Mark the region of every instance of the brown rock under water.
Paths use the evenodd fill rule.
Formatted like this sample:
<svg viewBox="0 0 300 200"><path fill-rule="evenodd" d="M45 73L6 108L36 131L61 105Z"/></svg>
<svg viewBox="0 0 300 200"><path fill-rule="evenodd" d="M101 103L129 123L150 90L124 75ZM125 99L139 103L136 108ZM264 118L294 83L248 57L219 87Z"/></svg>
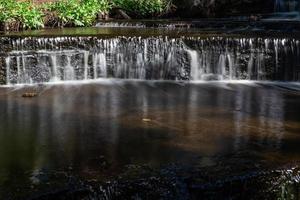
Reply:
<svg viewBox="0 0 300 200"><path fill-rule="evenodd" d="M24 98L32 98L37 96L38 94L34 92L27 92L29 93L25 93L21 96Z"/></svg>

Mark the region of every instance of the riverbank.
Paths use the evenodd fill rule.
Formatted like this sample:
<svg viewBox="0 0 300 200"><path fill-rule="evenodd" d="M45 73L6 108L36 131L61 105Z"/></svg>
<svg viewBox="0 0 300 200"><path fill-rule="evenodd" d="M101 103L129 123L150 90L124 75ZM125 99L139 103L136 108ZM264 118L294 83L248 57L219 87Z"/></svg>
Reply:
<svg viewBox="0 0 300 200"><path fill-rule="evenodd" d="M5 31L17 31L29 29L37 29L45 27L86 27L91 26L98 20L103 19L107 19L111 17L115 19L148 18L159 18L172 12L175 7L170 0L156 0L146 1L142 0L138 1L128 0L115 0L111 1L107 0L69 0L49 1L41 3L35 3L28 0L24 1L12 0L0 0L0 30Z"/></svg>
<svg viewBox="0 0 300 200"><path fill-rule="evenodd" d="M300 21L283 19L281 20L269 18L262 19L258 21L252 21L247 18L220 18L216 19L212 18L210 19L165 19L155 20L151 19L137 20L110 20L100 21L91 27L76 27L54 28L45 28L37 30L26 30L14 32L0 32L0 37L22 38L27 37L56 37L65 36L76 37L85 36L102 37L127 36L139 36L143 37L152 36L165 36L169 35L173 37L190 36L199 37L204 36L223 36L230 35L250 37L250 36L271 37L277 37L281 38L288 37L299 38L300 25Z"/></svg>
<svg viewBox="0 0 300 200"><path fill-rule="evenodd" d="M211 19L215 19L207 24L209 26L218 20L220 28L225 19L233 21L234 24L237 21L248 21L252 23L267 19L274 19L278 22L284 20L285 22L292 21L296 22L295 13L282 16L269 14L277 11L270 9L269 4L277 4L271 0L266 7L266 2L251 0L247 2L237 0L232 3L225 0L217 3L211 3L204 1L200 4L191 0L183 3L175 0L155 0L147 1L141 0L136 3L132 0L115 0L111 1L105 0L84 0L86 1L75 0L63 1L65 0L54 1L39 1L35 2L27 1L18 2L17 0L10 0L6 1L0 0L0 31L7 31L7 32L46 28L65 27L89 27L94 26L98 23L106 23L111 21L128 20L151 21L155 20L160 21L163 19L171 19L171 21L188 21L186 26L190 25L189 21L197 19L207 22ZM288 27L281 27L286 31ZM245 6L248 11L245 11Z"/></svg>

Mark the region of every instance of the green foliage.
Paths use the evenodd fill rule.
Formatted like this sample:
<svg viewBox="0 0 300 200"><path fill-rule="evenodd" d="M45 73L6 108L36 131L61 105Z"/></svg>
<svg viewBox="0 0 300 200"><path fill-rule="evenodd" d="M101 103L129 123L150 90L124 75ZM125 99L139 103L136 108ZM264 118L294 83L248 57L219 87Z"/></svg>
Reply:
<svg viewBox="0 0 300 200"><path fill-rule="evenodd" d="M40 27L43 27L43 14L40 10L40 9L35 6L34 6L29 2L21 2L17 4L16 13L17 11L18 20L20 20L22 22L23 26L23 28L36 29Z"/></svg>
<svg viewBox="0 0 300 200"><path fill-rule="evenodd" d="M93 24L95 20L98 13L103 13L107 12L110 8L110 4L109 4L108 0L61 0L47 5L46 8L47 9L51 12L55 13L56 16L61 27L62 26L68 25L83 26L89 26Z"/></svg>
<svg viewBox="0 0 300 200"><path fill-rule="evenodd" d="M131 14L132 14L138 17L143 17L156 16L161 14L162 13L167 10L167 9L170 4L170 0L113 0L114 4L114 6L119 8L123 9Z"/></svg>
<svg viewBox="0 0 300 200"><path fill-rule="evenodd" d="M13 9L15 5L15 2L13 0L9 0L5 1L6 0L0 0L0 22L5 22L10 19L13 18L16 14Z"/></svg>
<svg viewBox="0 0 300 200"><path fill-rule="evenodd" d="M14 30L23 29L36 29L44 26L44 23L54 26L89 26L94 23L98 14L107 14L113 6L124 10L133 17L149 17L158 16L167 10L171 0L58 0L54 2L41 5L33 4L31 0L22 1L22 2L15 0L0 0L0 25L5 23L17 26Z"/></svg>
<svg viewBox="0 0 300 200"><path fill-rule="evenodd" d="M0 22L4 23L8 23L13 21L18 22L20 23L23 29L35 29L43 26L43 14L39 8L35 6L29 1L20 2L16 2L16 0L0 0Z"/></svg>

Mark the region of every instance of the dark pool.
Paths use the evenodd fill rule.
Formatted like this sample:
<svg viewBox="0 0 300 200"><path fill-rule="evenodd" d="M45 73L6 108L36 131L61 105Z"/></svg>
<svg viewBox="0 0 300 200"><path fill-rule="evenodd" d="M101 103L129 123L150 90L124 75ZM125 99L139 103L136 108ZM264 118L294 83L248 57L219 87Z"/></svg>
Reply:
<svg viewBox="0 0 300 200"><path fill-rule="evenodd" d="M56 177L76 177L76 180L102 182L114 180L130 166L146 166L154 170L159 170L172 166L180 168L180 172L192 173L190 169L207 171L216 179L224 180L229 177L247 175L253 173L295 167L300 160L300 83L254 82L203 82L197 83L158 81L135 81L108 80L89 83L71 83L67 84L5 87L0 87L0 199L31 198L42 191L43 194L65 186L65 182ZM21 97L25 93L35 93L39 96L31 98ZM54 178L50 173L58 173ZM52 199L64 199L57 196ZM52 179L56 179L54 185Z"/></svg>

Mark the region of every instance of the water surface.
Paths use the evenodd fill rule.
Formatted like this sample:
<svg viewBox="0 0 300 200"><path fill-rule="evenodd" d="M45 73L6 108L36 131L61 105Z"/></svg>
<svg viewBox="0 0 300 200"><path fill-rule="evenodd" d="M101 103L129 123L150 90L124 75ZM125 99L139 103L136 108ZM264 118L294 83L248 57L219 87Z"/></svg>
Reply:
<svg viewBox="0 0 300 200"><path fill-rule="evenodd" d="M221 82L199 83L156 81L135 81L107 80L86 84L71 83L67 84L5 87L0 87L0 194L4 198L25 187L33 188L37 185L47 185L49 177L36 176L36 174L49 171L71 171L72 175L88 180L97 178L101 180L110 180L117 176L128 165L146 165L157 169L172 164L197 168L209 168L214 173L214 166L222 166L221 172L215 168L216 173L228 176L249 174L254 171L260 171L295 165L300 161L300 113L300 83ZM35 92L39 95L34 98L23 98L22 95L27 92ZM31 191L25 197L32 195Z"/></svg>

